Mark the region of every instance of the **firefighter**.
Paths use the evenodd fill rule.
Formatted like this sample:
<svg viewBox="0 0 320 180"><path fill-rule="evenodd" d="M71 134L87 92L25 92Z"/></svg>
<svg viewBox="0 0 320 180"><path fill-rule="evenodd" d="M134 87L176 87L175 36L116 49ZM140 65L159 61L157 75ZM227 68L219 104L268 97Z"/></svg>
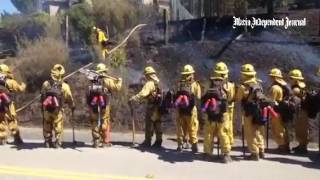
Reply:
<svg viewBox="0 0 320 180"><path fill-rule="evenodd" d="M258 122L254 120L254 115L250 112L250 108L247 104L253 104L252 102L253 92L257 91L252 89L256 89L261 88L260 81L256 77L256 72L252 64L246 64L241 67L241 84L238 88L236 98L236 100L242 104L242 121L244 128L244 135L247 142L248 148L251 154L249 158L251 160L259 160L259 158L264 158L264 131L265 127Z"/></svg>
<svg viewBox="0 0 320 180"><path fill-rule="evenodd" d="M100 45L101 51L101 56L104 60L109 53L108 52L107 46L107 42L109 39L107 35L101 29L94 26L93 29L96 36L96 39L99 45Z"/></svg>
<svg viewBox="0 0 320 180"><path fill-rule="evenodd" d="M132 105L132 102L140 102L143 100L147 100L147 105L145 119L145 139L141 146L150 147L151 147L151 143L153 134L155 133L156 135L156 139L152 147L156 148L160 148L162 144L162 136L161 117L159 102L160 91L159 86L160 81L156 74L156 72L153 67L149 66L147 66L144 70L144 74L147 81L144 85L141 91L137 94L131 97L129 101L130 105Z"/></svg>
<svg viewBox="0 0 320 180"><path fill-rule="evenodd" d="M63 79L63 75L65 74L65 68L60 64L55 64L51 70L51 79L44 82L42 86L41 92L41 96L43 119L43 133L45 142L44 143L45 147L50 148L54 147L55 148L61 148L62 144L63 127L64 119L64 112L63 103L67 103L72 110L73 111L75 107L70 87ZM53 143L52 141L53 131L55 135L55 142Z"/></svg>
<svg viewBox="0 0 320 180"><path fill-rule="evenodd" d="M190 65L185 65L181 73L182 76L180 81L178 84L178 88L176 96L175 106L177 107L177 140L178 144L177 151L182 151L184 134L183 128L185 127L187 129L189 137L189 141L191 145L192 152L198 152L198 131L199 127L197 107L197 103L201 97L201 88L199 82L195 81L194 74L195 73L194 68Z"/></svg>
<svg viewBox="0 0 320 180"><path fill-rule="evenodd" d="M309 124L309 120L308 116L307 111L302 108L304 107L301 107L298 111L296 116L295 123L295 130L296 138L299 144L298 146L293 148L292 150L296 153L302 154L307 153L308 138ZM298 69L294 69L289 72L289 82L292 88L294 96L300 99L301 105L306 96L306 85L304 81L304 78L301 71Z"/></svg>
<svg viewBox="0 0 320 180"><path fill-rule="evenodd" d="M235 84L227 79L229 79L229 70L226 64L222 62L220 62L216 64L214 72L217 74L220 74L221 76L224 80L224 88L225 88L227 92L228 108L228 114L229 120L228 131L227 135L229 136L229 140L231 144L231 146L234 142L233 126L234 120L234 110L235 92Z"/></svg>
<svg viewBox="0 0 320 180"><path fill-rule="evenodd" d="M287 130L286 125L289 120L284 116L286 115L281 112L286 109L280 108L287 104L286 101L290 98L290 94L287 82L284 81L281 70L277 68L273 68L272 70L271 68L269 75L272 81L272 85L271 85L269 93L269 97L273 100L276 106L279 110L279 116L277 117L271 117L271 127L274 141L278 144L278 150L279 152L288 153L290 152L289 141L288 128Z"/></svg>
<svg viewBox="0 0 320 180"><path fill-rule="evenodd" d="M210 160L213 150L214 137L218 136L223 157L223 162L228 163L232 161L230 154L231 148L231 139L229 135L230 131L230 123L228 99L230 94L231 94L230 89L227 89L227 83L229 83L225 77L228 72L224 63L217 63L212 77L210 77L210 86L206 94L202 98L202 112L205 112L204 138L204 152Z"/></svg>
<svg viewBox="0 0 320 180"><path fill-rule="evenodd" d="M7 126L14 138L14 144L19 145L23 143L18 126L17 114L16 113L15 104L13 100L13 93L24 92L26 88L26 85L22 82L23 83L18 83L14 78L12 73L10 69L7 65L3 64L0 64L0 101L1 99L0 108L0 145L2 145L6 143L7 137L7 129L6 131Z"/></svg>
<svg viewBox="0 0 320 180"><path fill-rule="evenodd" d="M94 80L89 88L87 100L88 100L90 112L90 120L92 127L93 147L97 148L105 146L109 148L112 144L110 142L110 131L111 127L110 116L110 100L112 92L120 91L122 84L122 79L118 78L117 80L113 80L105 76L108 71L108 69L105 64L99 63L96 67L96 72L100 74L101 76ZM98 111L98 106L102 109Z"/></svg>

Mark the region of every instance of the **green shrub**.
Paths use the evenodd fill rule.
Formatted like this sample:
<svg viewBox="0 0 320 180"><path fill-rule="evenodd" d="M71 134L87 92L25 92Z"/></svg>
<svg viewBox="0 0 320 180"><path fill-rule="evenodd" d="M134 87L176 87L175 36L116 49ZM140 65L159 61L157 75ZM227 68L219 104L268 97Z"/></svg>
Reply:
<svg viewBox="0 0 320 180"><path fill-rule="evenodd" d="M115 68L119 68L121 65L125 65L127 61L126 62L127 58L127 54L125 48L121 48L117 49L114 53L110 55L109 59L110 63L111 66Z"/></svg>
<svg viewBox="0 0 320 180"><path fill-rule="evenodd" d="M23 37L26 38L31 39L35 39L43 35L45 32L49 22L50 22L50 16L46 13L34 13L36 14L27 15L15 14L2 16L2 27L13 33L19 39Z"/></svg>
<svg viewBox="0 0 320 180"><path fill-rule="evenodd" d="M67 13L69 16L70 21L72 26L70 34L73 41L83 41L89 43L90 41L90 37L92 29L94 25L94 19L92 13L92 8L86 3L83 3L72 6L72 7Z"/></svg>

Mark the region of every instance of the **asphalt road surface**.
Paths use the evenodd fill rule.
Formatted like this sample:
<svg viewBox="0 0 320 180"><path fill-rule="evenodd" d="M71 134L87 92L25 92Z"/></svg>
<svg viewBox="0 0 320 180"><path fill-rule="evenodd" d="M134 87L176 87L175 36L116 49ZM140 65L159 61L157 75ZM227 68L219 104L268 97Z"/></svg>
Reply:
<svg viewBox="0 0 320 180"><path fill-rule="evenodd" d="M131 133L113 133L112 138L114 142L112 147L95 149L91 148L91 133L87 130L76 131L77 146L72 145L72 130L65 130L64 139L64 149L47 149L43 147L43 142L41 134L41 129L33 128L22 128L22 133L25 143L24 145L17 147L11 144L6 145L0 147L0 180L90 180L146 180L150 179L171 180L177 179L190 180L232 179L237 180L278 180L315 180L320 178L320 157L317 149L310 149L308 156L286 155L274 154L272 148L276 147L271 142L271 148L266 155L266 159L256 162L245 160L242 155L241 143L238 139L232 153L234 161L229 164L224 164L217 158L211 162L204 161L201 154L192 154L189 150L179 153L175 151L176 143L171 136L166 136L164 142L164 148L159 150L144 149L137 147L133 148L131 142ZM136 138L138 143L142 142L144 136L140 134ZM200 152L202 152L202 145L200 142Z"/></svg>

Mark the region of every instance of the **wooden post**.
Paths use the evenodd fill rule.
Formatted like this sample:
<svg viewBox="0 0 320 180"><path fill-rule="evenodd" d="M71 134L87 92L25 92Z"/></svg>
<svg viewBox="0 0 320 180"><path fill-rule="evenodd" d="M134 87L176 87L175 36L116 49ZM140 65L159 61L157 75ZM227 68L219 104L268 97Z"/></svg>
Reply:
<svg viewBox="0 0 320 180"><path fill-rule="evenodd" d="M65 40L66 46L68 49L69 45L69 17L70 16L66 15L65 24L66 28L65 26L66 30L65 35ZM69 0L67 1L67 5L68 9L70 9L72 4L71 5L71 1Z"/></svg>
<svg viewBox="0 0 320 180"><path fill-rule="evenodd" d="M319 18L318 31L319 31L318 34L320 37L320 9L319 12ZM320 3L320 2L318 3L319 5ZM320 129L319 130L320 132Z"/></svg>
<svg viewBox="0 0 320 180"><path fill-rule="evenodd" d="M69 16L67 15L66 14L65 27L66 25L65 29L66 27L65 34L65 40L66 46L68 49L69 45Z"/></svg>
<svg viewBox="0 0 320 180"><path fill-rule="evenodd" d="M269 18L273 18L274 14L274 0L268 0L267 5L268 14Z"/></svg>
<svg viewBox="0 0 320 180"><path fill-rule="evenodd" d="M158 12L159 8L159 0L153 0L153 5L155 12Z"/></svg>
<svg viewBox="0 0 320 180"><path fill-rule="evenodd" d="M190 12L193 16L194 14L194 1L192 0L190 0Z"/></svg>
<svg viewBox="0 0 320 180"><path fill-rule="evenodd" d="M199 2L198 9L199 7L198 11L199 15L198 13L199 18L203 17L204 15L204 0L199 0Z"/></svg>
<svg viewBox="0 0 320 180"><path fill-rule="evenodd" d="M205 38L205 33L207 24L207 20L205 16L203 19L203 23L201 35L201 42L203 42Z"/></svg>
<svg viewBox="0 0 320 180"><path fill-rule="evenodd" d="M169 35L168 37L169 29L169 24L168 17L168 13L167 9L164 9L163 12L164 29L164 41L165 45L167 45L169 40Z"/></svg>
<svg viewBox="0 0 320 180"><path fill-rule="evenodd" d="M247 17L248 13L248 1L246 0L244 2L244 17L247 18L248 16ZM249 27L245 26L244 27L245 34L249 33L248 32L248 28Z"/></svg>

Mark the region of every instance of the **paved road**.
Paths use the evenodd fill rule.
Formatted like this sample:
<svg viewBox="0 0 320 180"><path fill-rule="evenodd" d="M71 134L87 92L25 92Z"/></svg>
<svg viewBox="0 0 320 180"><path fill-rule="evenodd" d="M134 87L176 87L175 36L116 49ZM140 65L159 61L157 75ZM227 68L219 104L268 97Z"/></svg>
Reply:
<svg viewBox="0 0 320 180"><path fill-rule="evenodd" d="M174 179L193 180L226 179L247 180L254 179L265 180L274 180L278 179L285 180L314 180L320 178L320 158L316 149L312 149L307 157L288 155L287 156L271 154L267 153L267 159L259 162L254 162L243 160L241 149L240 147L235 147L232 153L234 160L231 164L222 164L218 159L213 162L209 162L203 161L200 154L193 155L188 151L181 153L175 152L176 144L167 136L164 145L165 149L159 150L147 150L131 147L131 134L119 133L113 133L114 146L110 148L98 149L91 148L90 132L86 130L76 131L78 143L76 148L70 143L72 138L70 129L65 131L65 148L57 150L43 148L40 129L23 128L22 131L26 144L20 147L16 147L13 145L8 145L0 147L1 158L0 163L0 180L26 180L45 180L49 179L66 180L138 180L153 179L170 180ZM138 134L137 141L141 143L143 136ZM238 140L236 144L242 144Z"/></svg>

